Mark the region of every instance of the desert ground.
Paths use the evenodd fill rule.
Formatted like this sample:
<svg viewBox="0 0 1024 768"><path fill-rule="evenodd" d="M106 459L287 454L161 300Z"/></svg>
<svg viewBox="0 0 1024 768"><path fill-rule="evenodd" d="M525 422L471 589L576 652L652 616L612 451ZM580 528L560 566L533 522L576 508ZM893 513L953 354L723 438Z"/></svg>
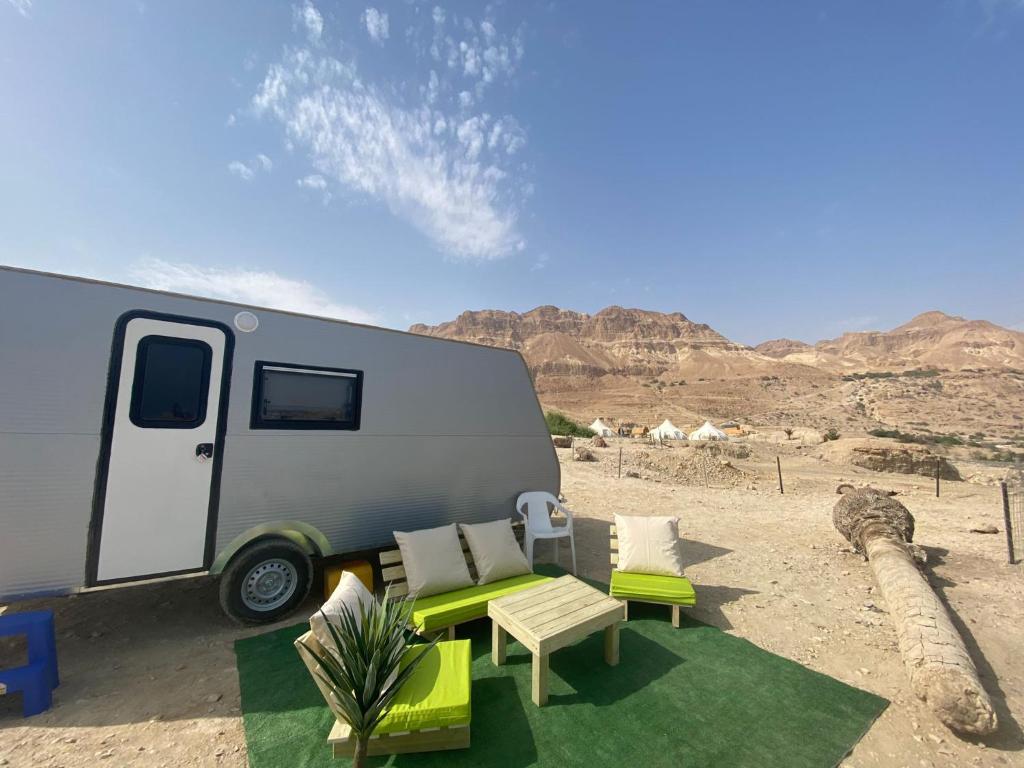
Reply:
<svg viewBox="0 0 1024 768"><path fill-rule="evenodd" d="M969 532L980 525L1003 526L998 487L986 482L947 482L936 499L933 481L924 477L878 473L821 462L810 447L751 443L748 457L742 449L706 464L692 461L697 449L652 447L611 439L607 448L593 448L597 462L573 462L571 449L559 449L563 493L576 515L578 559L583 576L608 579L608 523L614 513L679 515L688 573L699 591L695 617L809 667L888 698L892 703L845 761L843 766L1024 766L1024 639L1024 565L1007 565L1004 536ZM214 580L201 577L22 603L0 609L16 611L47 607L56 611L62 679L52 711L23 721L17 696L0 697L0 766L244 766L246 760L233 641L270 628L239 628L220 613ZM1001 729L990 739L967 741L952 735L910 691L886 607L874 587L870 566L854 553L832 526L831 513L840 481L894 490L917 519L916 542L928 551L928 579L947 605L997 708ZM10 644L0 647L0 666L18 662L25 649ZM290 625L316 608L313 596L301 610L276 626ZM781 454L786 493L779 494L775 473L775 456ZM618 477L619 447L623 456L623 477ZM541 543L537 559L552 557Z"/></svg>

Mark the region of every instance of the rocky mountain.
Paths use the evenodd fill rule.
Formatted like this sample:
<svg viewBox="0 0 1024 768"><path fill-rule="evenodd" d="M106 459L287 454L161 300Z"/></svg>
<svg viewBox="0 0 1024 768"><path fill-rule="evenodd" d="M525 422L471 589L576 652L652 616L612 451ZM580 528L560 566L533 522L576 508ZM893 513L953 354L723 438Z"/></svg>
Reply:
<svg viewBox="0 0 1024 768"><path fill-rule="evenodd" d="M606 376L647 377L702 375L753 374L779 368L779 362L748 347L732 342L706 324L693 322L678 312L670 314L611 306L592 315L544 305L523 314L496 310L466 311L453 321L434 326L413 325L410 332L516 349L522 352L535 376L571 376L594 377Z"/></svg>
<svg viewBox="0 0 1024 768"><path fill-rule="evenodd" d="M589 423L596 417L656 424L668 416L677 426L694 428L707 420L737 419L746 423L840 430L845 434L863 434L879 427L921 433L1019 437L1024 418L1024 335L984 321L973 321L929 311L892 331L852 333L813 345L784 338L752 348L731 341L706 324L693 322L680 313L663 313L612 306L592 315L545 305L524 313L489 310L463 312L457 319L435 326L413 325L411 332L520 350L529 365L541 403ZM850 375L885 371L885 376Z"/></svg>
<svg viewBox="0 0 1024 768"><path fill-rule="evenodd" d="M929 368L945 370L982 369L1024 369L1024 334L981 320L970 320L936 311L921 314L891 331L846 333L836 339L821 341L812 346L784 339L766 342L754 348L760 353L786 362L805 364L832 371L900 371L918 368Z"/></svg>

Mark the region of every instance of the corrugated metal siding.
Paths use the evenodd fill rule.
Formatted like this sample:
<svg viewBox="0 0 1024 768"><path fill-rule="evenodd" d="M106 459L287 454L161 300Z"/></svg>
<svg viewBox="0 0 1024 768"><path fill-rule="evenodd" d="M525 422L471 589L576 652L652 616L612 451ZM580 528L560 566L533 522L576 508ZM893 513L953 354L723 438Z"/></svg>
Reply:
<svg viewBox="0 0 1024 768"><path fill-rule="evenodd" d="M546 437L496 438L470 437L363 437L344 439L322 436L232 437L225 464L218 535L218 550L247 529L268 521L298 519L317 527L340 552L393 544L392 530L412 530L455 522L474 522L514 516L514 499L522 490L557 488L558 479L549 459L550 439Z"/></svg>
<svg viewBox="0 0 1024 768"><path fill-rule="evenodd" d="M217 546L256 524L296 518L321 528L339 550L386 544L391 530L511 516L513 496L525 489L559 490L558 464L522 358L512 352L255 309L260 328L250 335L236 332ZM0 528L0 594L66 589L82 583L108 367L115 322L126 311L141 309L223 322L231 328L238 306L0 268ZM364 369L362 427L359 432L251 431L249 425L255 360Z"/></svg>
<svg viewBox="0 0 1024 768"><path fill-rule="evenodd" d="M85 544L90 515L96 461L99 445L98 436L30 435L0 434L0 599L16 595L64 590L82 583L85 565Z"/></svg>

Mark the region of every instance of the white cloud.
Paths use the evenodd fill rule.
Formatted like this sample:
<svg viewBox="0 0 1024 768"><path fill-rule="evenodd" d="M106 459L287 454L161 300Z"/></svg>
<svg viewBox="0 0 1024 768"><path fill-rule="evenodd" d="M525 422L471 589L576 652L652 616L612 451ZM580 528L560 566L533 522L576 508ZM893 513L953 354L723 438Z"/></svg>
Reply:
<svg viewBox="0 0 1024 768"><path fill-rule="evenodd" d="M332 199L332 195L328 188L328 182L322 175L316 174L311 174L296 180L297 187L322 193L322 201L325 206L329 204Z"/></svg>
<svg viewBox="0 0 1024 768"><path fill-rule="evenodd" d="M323 190L327 188L327 182L325 178L318 174L312 174L297 180L297 185L301 187L318 190Z"/></svg>
<svg viewBox="0 0 1024 768"><path fill-rule="evenodd" d="M373 41L382 44L389 36L389 21L387 12L379 12L376 8L370 7L365 10L362 18L368 34Z"/></svg>
<svg viewBox="0 0 1024 768"><path fill-rule="evenodd" d="M243 180L248 181L252 179L254 175L254 170L241 161L232 161L228 166L229 172L237 176Z"/></svg>
<svg viewBox="0 0 1024 768"><path fill-rule="evenodd" d="M306 152L317 175L338 181L344 188L386 204L394 214L410 222L450 255L470 259L498 259L523 248L518 228L518 210L525 185L508 165L510 155L524 147L527 137L514 118L469 113L482 97L453 87L449 79L463 70L438 76L435 69L425 84L412 92L420 94L419 104L401 96L396 83L373 84L363 79L355 66L306 47L287 49L279 61L272 64L251 102L254 113L280 122L287 142ZM480 49L480 77L470 87L477 89L487 65L487 46ZM445 12L436 7L432 15L435 31L445 25ZM483 35L505 40L497 30ZM514 52L507 55L512 67L518 60Z"/></svg>
<svg viewBox="0 0 1024 768"><path fill-rule="evenodd" d="M529 271L533 272L542 270L546 268L549 257L547 253L541 253L536 258L533 264L530 266Z"/></svg>
<svg viewBox="0 0 1024 768"><path fill-rule="evenodd" d="M375 314L359 308L334 302L325 292L308 282L283 276L272 271L251 270L240 268L205 267L187 263L173 263L155 258L143 258L130 269L131 282L144 287L224 300L364 323L376 322Z"/></svg>
<svg viewBox="0 0 1024 768"><path fill-rule="evenodd" d="M257 172L265 172L269 173L273 167L273 161L266 155L260 152L251 163L247 163L236 160L228 164L228 169L230 173L247 182L252 180Z"/></svg>
<svg viewBox="0 0 1024 768"><path fill-rule="evenodd" d="M306 0L301 8L299 7L294 8L293 13L296 23L301 25L305 28L307 37L310 43L315 45L320 43L323 30L323 17L310 0Z"/></svg>
<svg viewBox="0 0 1024 768"><path fill-rule="evenodd" d="M26 18L30 16L31 9L33 4L33 0L9 0L10 3L17 12L22 16Z"/></svg>

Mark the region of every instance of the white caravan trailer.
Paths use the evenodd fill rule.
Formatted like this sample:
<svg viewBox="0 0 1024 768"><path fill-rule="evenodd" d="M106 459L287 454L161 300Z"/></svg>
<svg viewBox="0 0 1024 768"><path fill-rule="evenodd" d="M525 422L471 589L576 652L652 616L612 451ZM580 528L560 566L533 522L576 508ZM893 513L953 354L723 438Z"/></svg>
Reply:
<svg viewBox="0 0 1024 768"><path fill-rule="evenodd" d="M510 517L516 496L527 489L559 493L559 466L525 363L517 352L290 313L0 266L0 601L193 572L221 574L221 602L226 612L243 622L269 621L295 608L309 591L313 559L393 545L392 531Z"/></svg>

